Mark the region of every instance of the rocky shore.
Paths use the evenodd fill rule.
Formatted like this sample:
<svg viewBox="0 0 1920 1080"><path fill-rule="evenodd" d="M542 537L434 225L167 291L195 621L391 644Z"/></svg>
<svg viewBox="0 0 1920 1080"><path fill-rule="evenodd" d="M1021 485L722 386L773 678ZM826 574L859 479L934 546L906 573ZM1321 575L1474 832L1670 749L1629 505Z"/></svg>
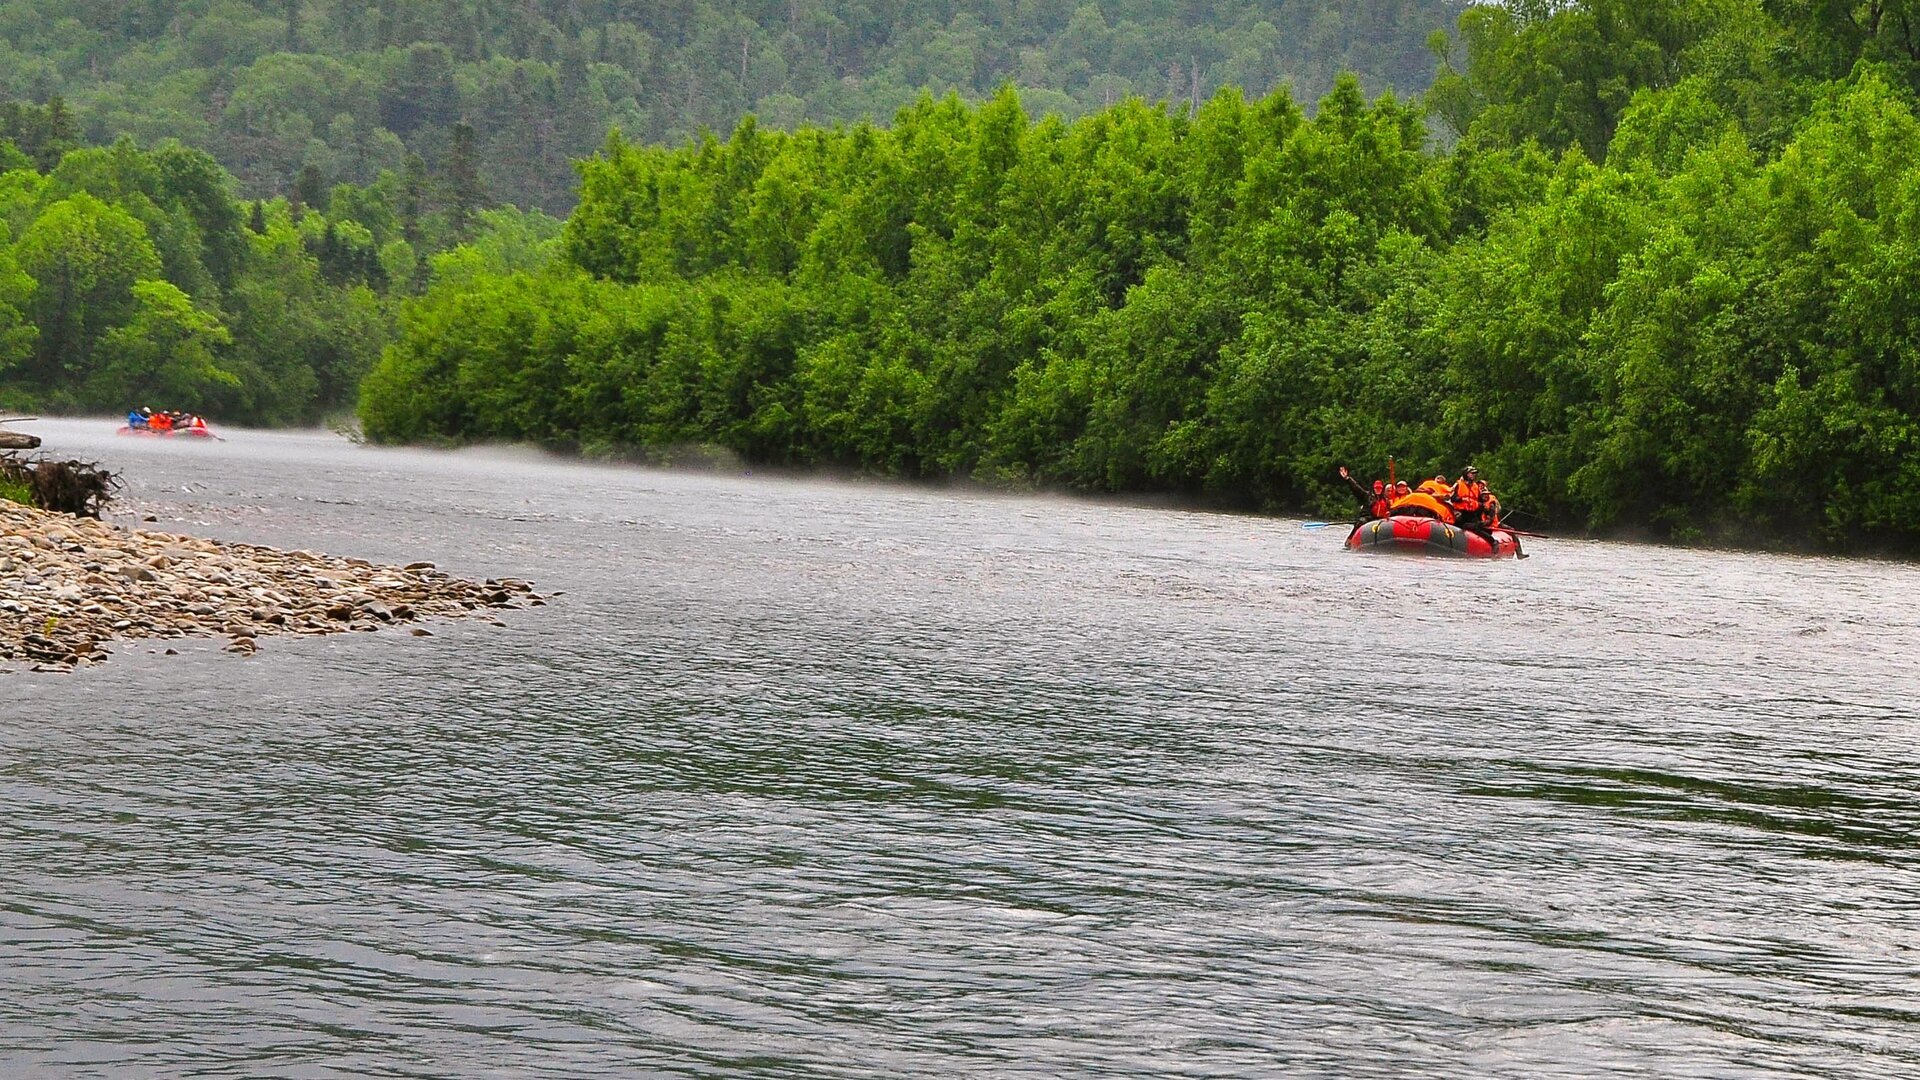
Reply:
<svg viewBox="0 0 1920 1080"><path fill-rule="evenodd" d="M0 501L0 671L8 662L30 664L34 670L63 671L105 659L111 642L198 637L227 637L229 651L251 655L261 637L368 631L410 623L414 634L428 636L420 621L473 616L492 618L494 610L544 604L528 583L509 579L479 583L444 574L425 562L402 567L119 527Z"/></svg>

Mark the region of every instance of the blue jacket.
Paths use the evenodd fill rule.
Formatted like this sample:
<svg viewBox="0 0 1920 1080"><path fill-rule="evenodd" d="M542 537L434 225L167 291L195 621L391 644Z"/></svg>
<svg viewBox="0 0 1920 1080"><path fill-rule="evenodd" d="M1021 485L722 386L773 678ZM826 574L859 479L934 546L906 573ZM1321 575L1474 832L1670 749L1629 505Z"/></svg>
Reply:
<svg viewBox="0 0 1920 1080"><path fill-rule="evenodd" d="M126 424L130 427L139 428L148 426L147 418L137 410L132 410L128 415Z"/></svg>

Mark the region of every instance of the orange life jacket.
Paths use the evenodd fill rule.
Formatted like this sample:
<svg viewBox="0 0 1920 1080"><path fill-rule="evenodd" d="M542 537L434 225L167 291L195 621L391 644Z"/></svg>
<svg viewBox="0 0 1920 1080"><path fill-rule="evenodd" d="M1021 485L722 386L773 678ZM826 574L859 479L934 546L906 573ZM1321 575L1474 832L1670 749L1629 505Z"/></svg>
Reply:
<svg viewBox="0 0 1920 1080"><path fill-rule="evenodd" d="M1458 511L1478 511L1481 507L1485 485L1477 481L1469 481L1464 478L1455 484L1452 490L1452 500L1454 508Z"/></svg>
<svg viewBox="0 0 1920 1080"><path fill-rule="evenodd" d="M1452 488L1438 480L1430 479L1423 482L1416 488L1416 492L1426 494L1441 500L1448 497L1452 494Z"/></svg>
<svg viewBox="0 0 1920 1080"><path fill-rule="evenodd" d="M149 420L149 427L155 430L164 431L172 430L173 424L171 418L161 413L155 413Z"/></svg>
<svg viewBox="0 0 1920 1080"><path fill-rule="evenodd" d="M1452 509L1433 495L1421 490L1400 498L1393 503L1392 511L1397 514L1403 513L1434 518L1443 522L1451 524L1455 519Z"/></svg>

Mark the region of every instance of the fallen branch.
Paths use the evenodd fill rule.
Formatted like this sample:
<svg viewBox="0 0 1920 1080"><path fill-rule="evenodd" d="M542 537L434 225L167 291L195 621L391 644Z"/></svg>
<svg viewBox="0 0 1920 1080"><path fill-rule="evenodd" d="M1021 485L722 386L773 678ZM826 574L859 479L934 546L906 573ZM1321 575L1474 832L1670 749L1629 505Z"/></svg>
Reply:
<svg viewBox="0 0 1920 1080"><path fill-rule="evenodd" d="M0 458L0 480L25 487L34 506L46 510L97 519L117 486L116 476L95 463L24 458L13 454L2 454Z"/></svg>

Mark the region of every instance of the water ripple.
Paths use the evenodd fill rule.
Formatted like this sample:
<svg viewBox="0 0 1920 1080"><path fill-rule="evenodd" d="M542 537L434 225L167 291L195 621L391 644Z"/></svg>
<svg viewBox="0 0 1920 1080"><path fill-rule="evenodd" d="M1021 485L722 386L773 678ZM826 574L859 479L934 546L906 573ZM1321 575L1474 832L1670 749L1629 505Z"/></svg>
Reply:
<svg viewBox="0 0 1920 1080"><path fill-rule="evenodd" d="M49 443L126 465L127 509L212 535L536 579L557 603L433 636L278 641L249 661L191 642L171 659L139 647L74 678L4 675L0 942L0 1074L249 1076L1597 1076L1907 1077L1920 1072L1917 675L1910 661L1920 574L1907 566L1545 542L1524 565L1470 566L1344 558L1329 538L1280 522L1044 500L565 465L525 455L377 453L322 436L240 433L214 448L119 447L82 423L58 423Z"/></svg>

